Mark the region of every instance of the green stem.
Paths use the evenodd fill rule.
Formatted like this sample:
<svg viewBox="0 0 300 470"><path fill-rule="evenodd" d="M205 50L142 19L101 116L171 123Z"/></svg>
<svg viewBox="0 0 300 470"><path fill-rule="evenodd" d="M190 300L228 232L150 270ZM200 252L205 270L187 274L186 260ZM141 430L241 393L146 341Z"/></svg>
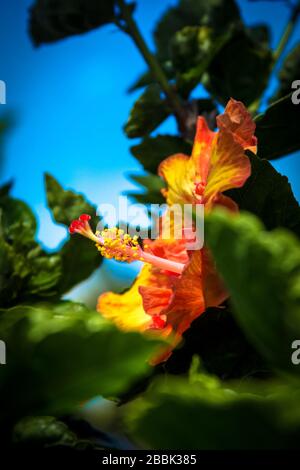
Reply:
<svg viewBox="0 0 300 470"><path fill-rule="evenodd" d="M292 34L297 21L300 14L300 2L299 0L293 9L289 20L284 32L274 53L274 65L275 65L281 56Z"/></svg>
<svg viewBox="0 0 300 470"><path fill-rule="evenodd" d="M132 8L123 0L117 0L120 8L121 16L125 23L123 28L120 24L117 25L131 37L144 59L153 75L157 81L166 97L168 102L174 113L178 123L179 128L182 132L185 128L185 114L179 98L170 85L166 76L161 66L155 56L149 49L132 15Z"/></svg>
<svg viewBox="0 0 300 470"><path fill-rule="evenodd" d="M289 40L293 32L298 19L300 14L300 0L299 0L292 10L291 15L282 36L276 49L273 54L273 62L272 67L269 74L269 78L270 78L279 60L282 55ZM260 107L262 96L253 103L248 108L251 113L254 114L257 112Z"/></svg>

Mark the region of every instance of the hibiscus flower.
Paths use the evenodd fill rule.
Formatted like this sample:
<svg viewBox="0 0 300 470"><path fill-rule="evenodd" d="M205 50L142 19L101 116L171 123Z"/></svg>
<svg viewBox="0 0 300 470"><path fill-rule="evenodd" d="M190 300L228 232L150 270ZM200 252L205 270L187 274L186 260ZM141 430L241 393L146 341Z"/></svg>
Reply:
<svg viewBox="0 0 300 470"><path fill-rule="evenodd" d="M139 260L145 263L131 288L122 294L108 292L101 295L98 301L98 311L105 317L115 322L118 327L126 331L155 332L163 337L171 337L171 346L166 347L160 356L153 359L153 363L157 363L168 358L173 348L180 342L182 335L195 319L209 307L222 305L228 294L215 268L211 255L206 247L196 251L188 251L188 246L184 231L181 239L167 239L145 240L142 246L138 243L137 237L133 237L116 228L93 233L89 225L89 215L83 215L70 226L70 233L80 233L95 242L102 256L128 262ZM243 186L251 172L250 162L245 153L246 149L256 152L255 125L243 104L231 99L225 109L225 113L217 118L219 132L214 132L209 129L203 117L198 118L196 135L191 157L181 154L170 156L159 165L159 174L165 181L167 185L163 192L169 206L176 204L203 204L207 214L215 205L222 205L235 212L239 209L235 202L222 193L226 190Z"/></svg>

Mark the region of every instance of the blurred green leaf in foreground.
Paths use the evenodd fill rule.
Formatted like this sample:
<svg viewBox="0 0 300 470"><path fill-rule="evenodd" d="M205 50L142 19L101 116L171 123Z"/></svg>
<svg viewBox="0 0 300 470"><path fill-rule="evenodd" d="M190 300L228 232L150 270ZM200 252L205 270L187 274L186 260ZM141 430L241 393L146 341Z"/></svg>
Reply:
<svg viewBox="0 0 300 470"><path fill-rule="evenodd" d="M62 302L55 304L40 304L33 307L24 305L0 311L0 324L1 338L6 344L8 360L6 366L1 368L0 381L0 401L6 404L1 413L1 421L10 422L27 414L63 414L76 411L86 401L98 395L114 397L123 392L135 381L150 371L147 361L157 350L159 343L145 338L137 333L123 333L107 322L96 312L89 310L82 305L69 302Z"/></svg>

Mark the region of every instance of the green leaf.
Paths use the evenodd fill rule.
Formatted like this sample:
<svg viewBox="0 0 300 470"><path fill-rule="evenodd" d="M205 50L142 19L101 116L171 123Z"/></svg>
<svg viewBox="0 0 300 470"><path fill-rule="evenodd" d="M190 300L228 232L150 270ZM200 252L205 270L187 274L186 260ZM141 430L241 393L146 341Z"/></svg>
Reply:
<svg viewBox="0 0 300 470"><path fill-rule="evenodd" d="M1 202L2 198L9 196L10 192L12 188L13 184L12 180L11 180L0 187L0 200Z"/></svg>
<svg viewBox="0 0 300 470"><path fill-rule="evenodd" d="M37 46L44 43L50 43L74 35L81 34L108 23L113 22L114 18L115 0L91 0L87 1L81 0L65 0L61 1L51 0L36 0L30 11L30 35L33 42Z"/></svg>
<svg viewBox="0 0 300 470"><path fill-rule="evenodd" d="M165 376L153 383L145 395L128 405L126 409L125 420L130 434L142 448L153 449L239 450L243 449L297 449L300 436L300 417L297 411L300 391L291 387L274 384L267 386L259 383L250 385L221 383L212 376L195 372L190 375L190 382L184 379Z"/></svg>
<svg viewBox="0 0 300 470"><path fill-rule="evenodd" d="M161 98L161 93L158 85L151 85L147 87L145 91L136 102L130 113L129 119L124 127L125 132L129 138L142 137L148 135L154 130L167 118L170 113L165 100Z"/></svg>
<svg viewBox="0 0 300 470"><path fill-rule="evenodd" d="M94 245L81 237L74 235L65 243L59 252L62 260L62 271L64 274L59 285L59 292L64 293L71 289L75 285L88 278L96 268L100 266L102 259ZM78 218L81 214L86 213L92 216L91 224L95 226L97 222L96 213L96 207L88 202L83 195L74 192L70 190L64 190L60 184L50 175L46 174L45 178L48 204L56 221L65 225L69 225L71 221Z"/></svg>
<svg viewBox="0 0 300 470"><path fill-rule="evenodd" d="M145 88L147 86L158 82L152 74L150 70L147 70L147 71L143 73L134 81L130 87L129 86L128 92L131 93L141 88ZM172 79L174 76L174 72L172 66L169 62L160 62L160 65L168 79ZM159 61L158 57L157 60Z"/></svg>
<svg viewBox="0 0 300 470"><path fill-rule="evenodd" d="M145 175L141 175L129 174L129 178L138 184L142 189L142 193L138 193L137 191L132 191L126 192L127 196L135 199L138 203L143 204L162 204L166 202L161 193L161 190L164 186L162 179L156 175L152 174Z"/></svg>
<svg viewBox="0 0 300 470"><path fill-rule="evenodd" d="M285 58L281 69L278 75L279 84L278 89L275 95L270 101L274 101L286 96L291 93L291 88L292 84L295 80L299 80L300 74L300 43L298 43L290 53Z"/></svg>
<svg viewBox="0 0 300 470"><path fill-rule="evenodd" d="M177 31L181 30L186 26L206 26L214 29L220 33L227 30L230 25L240 21L239 10L234 0L208 0L204 2L201 0L179 0L177 5L168 9L159 22L156 27L154 34L159 59L165 61L169 59L170 53L171 41Z"/></svg>
<svg viewBox="0 0 300 470"><path fill-rule="evenodd" d="M300 336L300 243L294 235L283 229L277 229L271 232L266 231L256 217L246 213L239 216L231 216L228 212L220 211L213 214L206 219L206 239L211 249L219 271L229 289L236 319L251 342L270 363L276 368L291 372L299 375L299 367L292 364L292 342Z"/></svg>
<svg viewBox="0 0 300 470"><path fill-rule="evenodd" d="M258 155L262 158L270 160L282 157L300 149L300 135L299 131L300 119L300 106L292 103L291 94L272 104L264 113L257 116L255 120L257 125L256 130L256 135L258 139Z"/></svg>
<svg viewBox="0 0 300 470"><path fill-rule="evenodd" d="M214 58L217 54L222 49L232 36L232 28L228 28L227 31L221 34L213 29L206 26L187 26L176 33L171 43L171 57L173 66L176 72L177 83L177 87L181 95L188 96L191 91L200 81Z"/></svg>
<svg viewBox="0 0 300 470"><path fill-rule="evenodd" d="M74 235L64 244L59 252L62 262L62 268L63 276L58 287L61 294L68 292L72 288L81 282L89 278L92 273L98 268L99 268L102 262L102 257L100 256L98 251L92 243L89 243L87 239Z"/></svg>
<svg viewBox="0 0 300 470"><path fill-rule="evenodd" d="M86 213L94 217L96 213L96 207L87 201L83 195L70 190L64 190L63 188L54 177L49 174L45 174L45 180L48 205L52 212L54 218L57 223L68 226L73 220L78 218L81 214Z"/></svg>
<svg viewBox="0 0 300 470"><path fill-rule="evenodd" d="M157 350L159 343L148 339L136 333L123 333L106 321L96 312L89 310L82 305L69 302L62 302L57 304L41 304L34 307L20 306L1 312L0 319L0 337L6 343L7 355L7 365L1 368L0 377L0 398L5 407L0 415L2 420L13 421L24 415L35 414L61 414L73 412L85 401L97 395L114 396L125 391L134 381L148 373L149 369L147 361Z"/></svg>
<svg viewBox="0 0 300 470"><path fill-rule="evenodd" d="M260 24L247 28L248 33L252 36L255 41L258 42L266 47L269 47L270 45L271 34L269 26L266 24Z"/></svg>
<svg viewBox="0 0 300 470"><path fill-rule="evenodd" d="M154 190L159 191L164 187L164 184L162 180L159 176L155 175L147 174L149 175L130 174L129 177L132 180L142 187L145 188L150 188Z"/></svg>
<svg viewBox="0 0 300 470"><path fill-rule="evenodd" d="M58 292L57 285L62 275L61 268L61 260L59 255L55 254L47 254L35 240L36 222L34 215L29 208L24 202L11 198L4 192L1 198L0 225L0 305L5 306L10 306L22 301L31 299L35 297L38 299L45 297L56 296Z"/></svg>
<svg viewBox="0 0 300 470"><path fill-rule="evenodd" d="M76 435L67 427L67 425L53 417L49 416L38 416L36 417L30 416L24 418L15 425L13 432L13 440L14 444L30 447L37 447L68 446L75 446L77 439Z"/></svg>
<svg viewBox="0 0 300 470"><path fill-rule="evenodd" d="M178 348L175 349L168 361L160 366L161 373L180 374L187 373L192 359L195 354L201 357L201 361L206 371L217 376L223 380L241 379L253 377L262 378L269 377L271 373L270 369L261 356L249 342L244 333L236 321L230 309L227 305L223 305L222 308L209 308L193 322L191 326L183 335L183 341Z"/></svg>
<svg viewBox="0 0 300 470"><path fill-rule="evenodd" d="M139 144L131 147L131 152L136 159L142 164L145 170L153 173L157 173L157 168L161 161L170 156L177 153L182 153L190 155L191 151L191 145L183 139L172 135L158 135L154 137L147 137Z"/></svg>
<svg viewBox="0 0 300 470"><path fill-rule="evenodd" d="M300 207L292 192L291 186L287 178L276 171L268 161L261 159L251 153L249 156L252 168L251 175L242 188L226 192L238 203L240 209L248 211L258 216L263 222L267 229L272 229L281 226L289 229L293 231L300 237Z"/></svg>
<svg viewBox="0 0 300 470"><path fill-rule="evenodd" d="M221 103L225 105L231 97L241 101L247 106L249 106L259 99L267 84L273 60L271 50L264 45L254 40L253 35L249 34L246 30L237 28L237 30L216 55L210 65L207 72L203 78L203 83L214 98L218 99Z"/></svg>
<svg viewBox="0 0 300 470"><path fill-rule="evenodd" d="M127 91L129 92L127 93L131 93L135 91L141 89L139 88L144 88L149 85L155 82L155 80L151 72L147 70L147 71L141 74L130 86Z"/></svg>

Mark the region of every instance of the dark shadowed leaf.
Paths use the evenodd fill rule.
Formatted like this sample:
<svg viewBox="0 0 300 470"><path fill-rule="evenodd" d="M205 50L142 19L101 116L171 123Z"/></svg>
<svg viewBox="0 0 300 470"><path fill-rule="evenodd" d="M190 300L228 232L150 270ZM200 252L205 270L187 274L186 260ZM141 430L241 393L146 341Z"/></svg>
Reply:
<svg viewBox="0 0 300 470"><path fill-rule="evenodd" d="M254 155L250 155L251 164L252 170L251 175L242 188L227 192L238 204L240 209L248 211L258 216L263 222L267 229L272 229L278 227L284 227L290 229L300 237L300 207L292 192L291 186L287 178L276 171L268 161L261 159Z"/></svg>
<svg viewBox="0 0 300 470"><path fill-rule="evenodd" d="M264 113L257 116L255 120L257 125L256 132L258 139L258 155L262 158L270 160L282 157L300 149L300 134L299 130L300 122L300 106L292 103L291 94L272 104Z"/></svg>
<svg viewBox="0 0 300 470"><path fill-rule="evenodd" d="M64 446L75 446L77 441L77 436L62 422L51 416L32 416L24 418L15 425L13 432L13 444L31 447L35 447Z"/></svg>
<svg viewBox="0 0 300 470"><path fill-rule="evenodd" d="M60 294L68 292L72 288L81 282L86 280L102 263L102 258L94 245L84 238L80 236L73 235L69 239L62 247L59 253L61 257L63 276L58 286Z"/></svg>
<svg viewBox="0 0 300 470"><path fill-rule="evenodd" d="M177 87L181 95L188 96L191 91L201 80L204 74L214 58L230 39L233 33L233 29L229 28L221 34L213 29L206 26L187 26L176 33L171 43L171 56L172 62L176 75L176 79Z"/></svg>
<svg viewBox="0 0 300 470"><path fill-rule="evenodd" d="M115 0L35 0L30 12L30 22L29 27L31 38L35 45L54 42L67 37L83 33L113 21L114 19Z"/></svg>
<svg viewBox="0 0 300 470"><path fill-rule="evenodd" d="M293 340L300 338L300 241L290 232L283 229L277 229L271 232L266 231L256 217L246 213L233 217L229 212L221 211L214 213L206 219L206 239L215 259L218 270L222 276L229 290L234 308L233 312L238 322L251 342L273 367L292 373L299 376L300 369L291 362Z"/></svg>
<svg viewBox="0 0 300 470"><path fill-rule="evenodd" d="M141 88L143 88L149 85L155 81L151 72L150 71L146 71L137 78L128 89L128 92L131 93Z"/></svg>
<svg viewBox="0 0 300 470"><path fill-rule="evenodd" d="M260 43L255 41L251 35L245 29L239 29L232 37L221 49L211 63L207 73L204 77L203 83L216 99L225 105L231 97L241 101L247 106L252 104L259 99L267 84L272 63L272 55L270 49Z"/></svg>
<svg viewBox="0 0 300 470"><path fill-rule="evenodd" d="M192 323L191 327L184 333L182 342L179 347L174 350L171 356L166 363L160 366L161 373L181 374L186 373L189 369L192 359L195 354L201 357L201 361L206 371L219 377L223 380L240 379L247 377L257 377L261 378L270 376L270 369L260 355L250 343L237 323L228 306L222 306L222 308L210 308Z"/></svg>
<svg viewBox="0 0 300 470"><path fill-rule="evenodd" d="M130 113L129 119L124 127L125 132L129 138L142 137L148 135L154 130L167 118L170 113L166 101L162 99L159 86L155 85L150 85L135 103Z"/></svg>
<svg viewBox="0 0 300 470"><path fill-rule="evenodd" d="M157 169L160 162L169 156L178 153L182 153L190 155L191 151L191 145L183 139L172 135L158 135L154 137L147 137L139 144L131 147L131 152L139 161L143 166L145 170L153 173L157 173Z"/></svg>
<svg viewBox="0 0 300 470"><path fill-rule="evenodd" d="M286 96L291 93L292 84L295 80L299 80L300 74L300 44L297 44L293 50L287 55L284 61L281 69L278 75L279 82L279 86L277 91L275 95L271 100L274 101Z"/></svg>
<svg viewBox="0 0 300 470"><path fill-rule="evenodd" d="M170 53L171 41L176 32L187 26L206 26L214 29L220 33L228 28L232 24L240 21L239 10L234 0L209 0L205 1L199 0L179 0L177 5L167 10L157 25L154 33L159 59L164 61L169 59Z"/></svg>
<svg viewBox="0 0 300 470"><path fill-rule="evenodd" d="M269 27L267 24L259 24L248 28L249 35L255 38L253 39L266 47L270 47L270 43L271 35Z"/></svg>
<svg viewBox="0 0 300 470"><path fill-rule="evenodd" d="M147 86L151 84L157 83L157 81L150 71L143 72L132 84L129 88L128 91L130 93L137 90L141 88L145 88ZM168 79L172 79L174 76L174 71L172 65L168 62L161 62L160 65L164 71L165 74Z"/></svg>

